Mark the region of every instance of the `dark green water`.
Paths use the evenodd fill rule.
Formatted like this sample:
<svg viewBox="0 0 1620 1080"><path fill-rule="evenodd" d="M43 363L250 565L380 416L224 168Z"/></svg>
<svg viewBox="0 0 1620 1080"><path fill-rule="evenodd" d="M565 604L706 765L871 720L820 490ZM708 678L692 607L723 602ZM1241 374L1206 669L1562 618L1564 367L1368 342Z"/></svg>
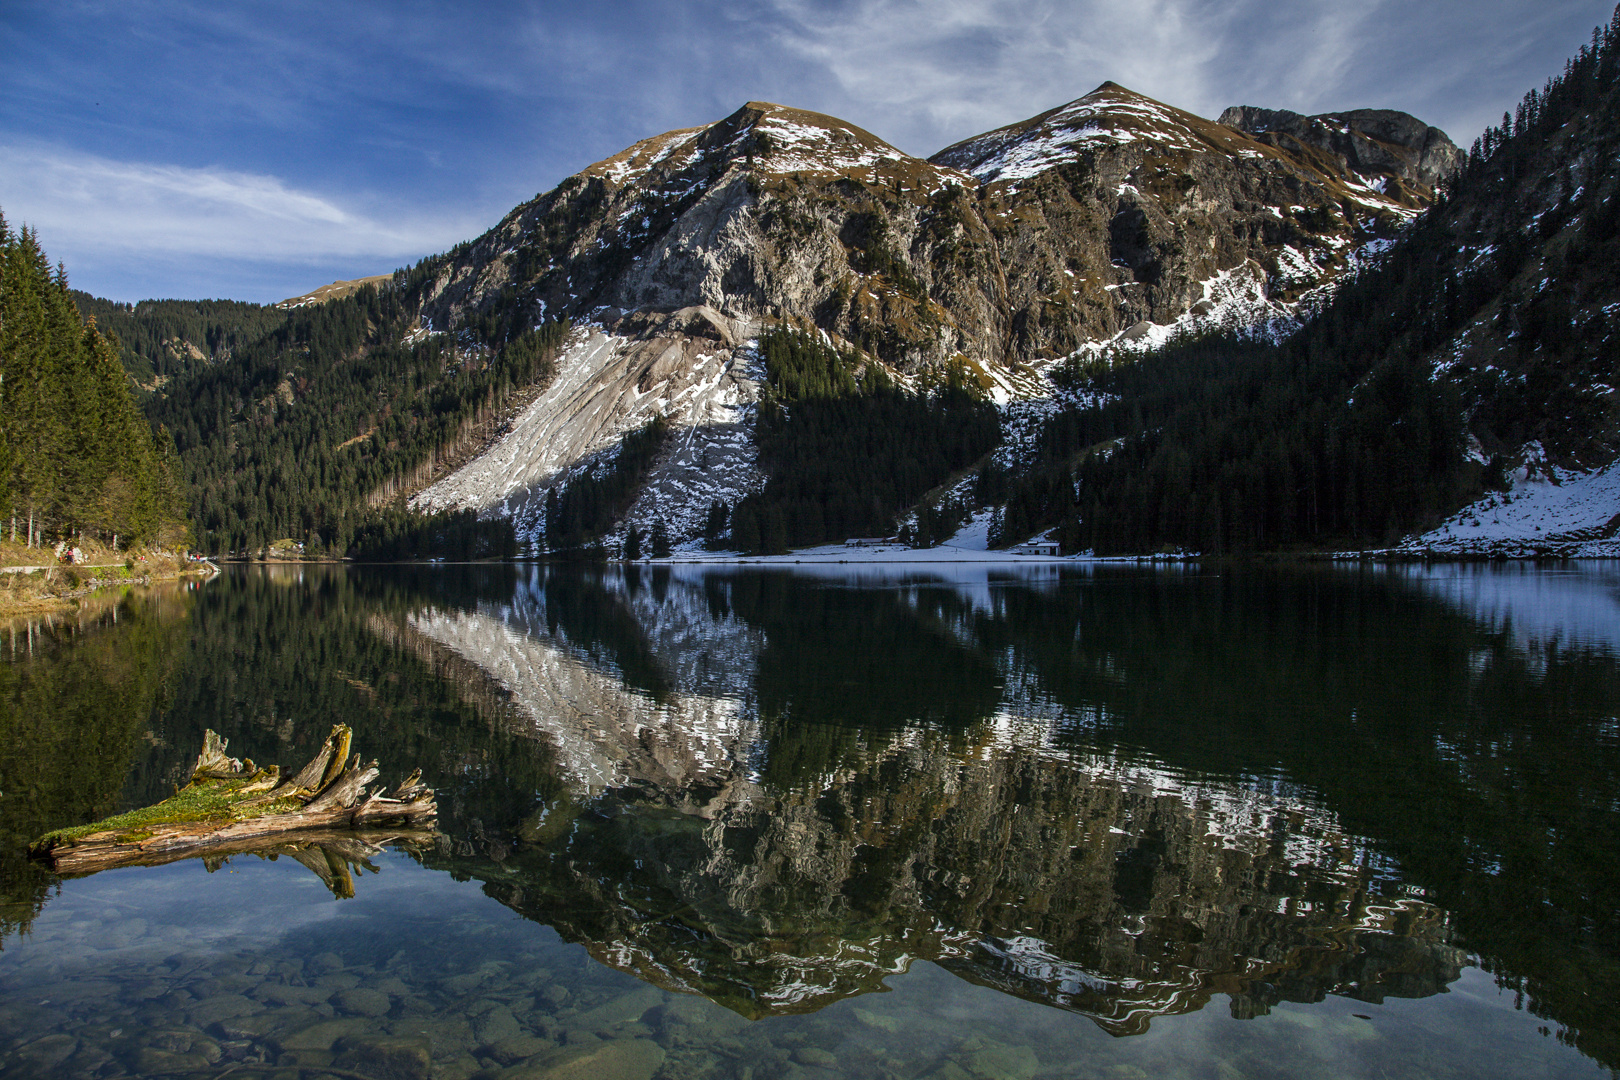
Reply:
<svg viewBox="0 0 1620 1080"><path fill-rule="evenodd" d="M900 569L277 568L231 573L200 588L136 595L70 622L0 630L0 1076L749 1078L796 1077L1608 1077L1620 1055L1620 566L1376 570ZM341 719L390 783L419 765L440 795L439 837L415 848L190 861L58 881L22 855L32 835L163 798L192 762L207 727L227 736L232 754L297 767Z"/></svg>

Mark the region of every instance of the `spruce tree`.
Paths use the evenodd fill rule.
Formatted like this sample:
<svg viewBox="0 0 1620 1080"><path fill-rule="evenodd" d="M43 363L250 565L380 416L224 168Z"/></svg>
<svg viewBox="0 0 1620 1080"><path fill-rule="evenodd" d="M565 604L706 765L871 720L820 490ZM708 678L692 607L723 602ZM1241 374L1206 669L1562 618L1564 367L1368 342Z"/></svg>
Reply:
<svg viewBox="0 0 1620 1080"><path fill-rule="evenodd" d="M86 529L125 543L176 543L185 537L177 486L145 420L136 407L115 346L92 323L82 324L72 300L65 267L52 268L31 229L13 233L0 216L0 492L6 517L23 522L26 541L31 545L53 537L71 537Z"/></svg>

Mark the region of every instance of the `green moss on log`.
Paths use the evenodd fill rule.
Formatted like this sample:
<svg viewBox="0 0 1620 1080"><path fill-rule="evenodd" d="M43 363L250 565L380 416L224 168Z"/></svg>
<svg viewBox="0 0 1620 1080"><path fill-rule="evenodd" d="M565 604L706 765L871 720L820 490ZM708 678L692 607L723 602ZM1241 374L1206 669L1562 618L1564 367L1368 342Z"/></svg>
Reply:
<svg viewBox="0 0 1620 1080"><path fill-rule="evenodd" d="M120 843L138 842L149 837L153 828L164 825L216 823L220 825L301 809L302 804L296 797L264 802L262 785L253 787L255 778L237 780L206 780L189 784L168 800L89 824L60 829L40 837L32 846L37 851L72 843L98 833L113 832Z"/></svg>

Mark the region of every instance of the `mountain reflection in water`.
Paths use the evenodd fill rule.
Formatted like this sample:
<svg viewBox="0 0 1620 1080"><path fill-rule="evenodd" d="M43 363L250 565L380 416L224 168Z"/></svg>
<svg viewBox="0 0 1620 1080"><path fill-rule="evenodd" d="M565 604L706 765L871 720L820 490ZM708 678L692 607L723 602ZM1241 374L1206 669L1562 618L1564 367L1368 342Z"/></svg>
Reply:
<svg viewBox="0 0 1620 1080"><path fill-rule="evenodd" d="M1370 1002L1444 994L1467 966L1483 967L1559 1038L1607 1068L1620 1063L1620 672L1620 573L1612 567L1172 570L814 567L793 569L507 567L271 568L238 572L176 601L124 601L99 630L55 642L61 663L0 666L12 722L0 742L3 788L42 794L0 804L6 837L0 935L23 931L50 899L50 882L18 860L26 836L163 797L214 726L244 758L302 761L341 717L391 776L420 765L439 795L441 840L415 856L578 944L603 963L667 989L700 993L747 1017L809 1012L873 990L917 960L933 961L972 983L1088 1016L1115 1035L1147 1031L1154 1017L1197 1010L1217 997L1238 1018L1332 994Z"/></svg>
<svg viewBox="0 0 1620 1080"><path fill-rule="evenodd" d="M1435 776L1452 722L1501 720L1467 707L1490 674L1524 681L1505 642L1479 667L1492 636L1457 642L1458 614L1351 575L1223 580L1207 575L996 576L981 569L953 580L923 574L854 583L842 576L676 569L535 572L504 602L419 609L391 626L402 642L510 695L509 724L553 746L567 788L496 842L452 860L504 903L586 945L597 958L667 988L698 991L747 1015L811 1010L870 989L917 957L937 961L968 980L1090 1015L1115 1034L1143 1032L1153 1016L1196 1009L1221 992L1240 1017L1331 993L1367 1000L1440 993L1468 959L1449 914L1402 862L1435 846L1489 849L1516 828L1468 775ZM1613 658L1590 673L1613 691ZM1417 802L1449 816L1411 819ZM1437 678L1435 667L1464 670L1462 682ZM1459 810L1481 831L1457 835Z"/></svg>

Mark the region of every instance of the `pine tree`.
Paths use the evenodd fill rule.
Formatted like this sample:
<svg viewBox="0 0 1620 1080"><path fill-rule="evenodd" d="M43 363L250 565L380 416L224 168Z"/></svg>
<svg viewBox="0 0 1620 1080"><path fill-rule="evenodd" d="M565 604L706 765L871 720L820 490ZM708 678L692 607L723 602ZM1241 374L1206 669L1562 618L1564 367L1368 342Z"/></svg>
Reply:
<svg viewBox="0 0 1620 1080"><path fill-rule="evenodd" d="M115 346L91 324L82 324L71 298L65 267L52 268L31 229L13 233L0 216L0 470L0 491L8 517L23 519L28 544L89 529L128 543L177 542L185 537L175 481L154 442L153 432L136 407Z"/></svg>

